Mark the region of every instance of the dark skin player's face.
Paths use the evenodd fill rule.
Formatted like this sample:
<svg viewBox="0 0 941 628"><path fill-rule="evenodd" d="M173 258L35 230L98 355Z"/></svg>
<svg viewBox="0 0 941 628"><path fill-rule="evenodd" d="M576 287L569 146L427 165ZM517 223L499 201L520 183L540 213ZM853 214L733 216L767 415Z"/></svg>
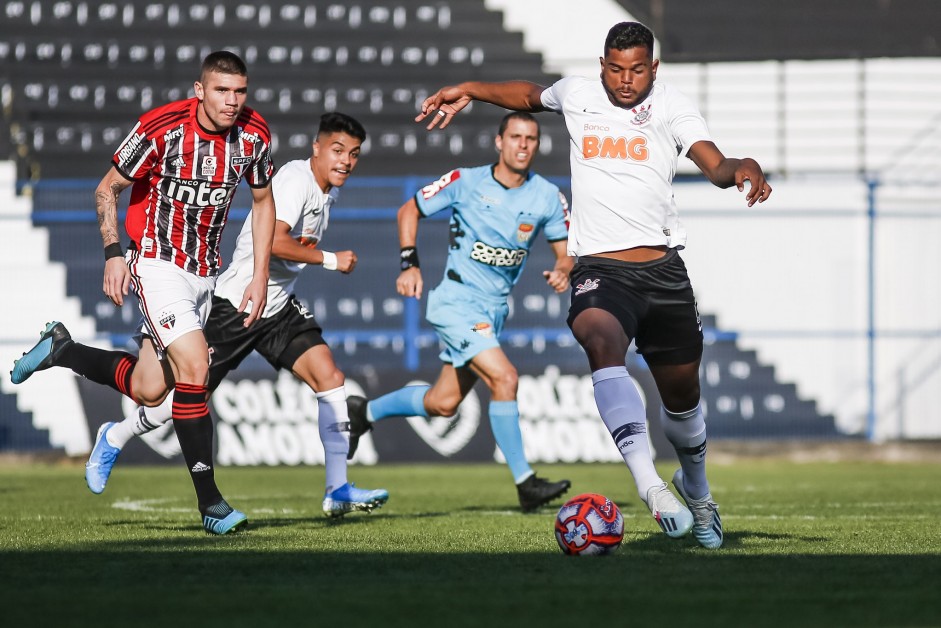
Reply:
<svg viewBox="0 0 941 628"><path fill-rule="evenodd" d="M653 86L656 76L659 60L653 60L651 53L644 45L623 50L609 49L604 57L600 58L602 83L611 103L621 108L631 108L646 98Z"/></svg>

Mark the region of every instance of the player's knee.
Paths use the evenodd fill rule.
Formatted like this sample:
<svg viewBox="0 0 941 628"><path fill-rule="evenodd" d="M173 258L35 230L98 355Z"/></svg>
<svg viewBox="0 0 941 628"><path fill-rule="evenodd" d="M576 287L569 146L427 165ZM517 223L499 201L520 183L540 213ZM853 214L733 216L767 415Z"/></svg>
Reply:
<svg viewBox="0 0 941 628"><path fill-rule="evenodd" d="M314 387L317 392L321 392L334 389L339 388L345 385L345 377L342 371L336 367L317 374L315 378Z"/></svg>
<svg viewBox="0 0 941 628"><path fill-rule="evenodd" d="M623 364L630 342L619 321L610 314L596 309L591 309L580 313L575 319L571 328L574 336L586 354L593 370L605 366L615 364Z"/></svg>
<svg viewBox="0 0 941 628"><path fill-rule="evenodd" d="M426 395L424 403L429 416L440 416L449 417L455 415L461 402L463 399L457 395L449 395L445 397L436 397L430 398Z"/></svg>
<svg viewBox="0 0 941 628"><path fill-rule="evenodd" d="M135 402L141 406L154 407L161 405L169 394L169 390L163 385L148 385L145 383L138 388L133 388L133 397Z"/></svg>
<svg viewBox="0 0 941 628"><path fill-rule="evenodd" d="M598 329L584 326L575 326L572 333L592 363L606 363L612 360L623 361L626 351L621 352L620 347L624 344L611 334L607 334Z"/></svg>
<svg viewBox="0 0 941 628"><path fill-rule="evenodd" d="M209 374L209 356L207 352L206 357L177 362L177 368L176 381L196 385L204 385L208 382Z"/></svg>
<svg viewBox="0 0 941 628"><path fill-rule="evenodd" d="M511 398L515 398L518 388L518 374L515 368L509 368L495 375L491 380L492 388L492 392L497 396L504 399Z"/></svg>
<svg viewBox="0 0 941 628"><path fill-rule="evenodd" d="M624 346L620 343L614 342L610 339L596 334L584 339L584 341L577 339L585 352L592 370L596 370L605 366L618 365L625 363L627 351L628 347Z"/></svg>
<svg viewBox="0 0 941 628"><path fill-rule="evenodd" d="M700 390L698 384L685 390L669 392L665 394L661 392L661 398L663 405L668 411L677 413L687 411L696 407L700 400Z"/></svg>

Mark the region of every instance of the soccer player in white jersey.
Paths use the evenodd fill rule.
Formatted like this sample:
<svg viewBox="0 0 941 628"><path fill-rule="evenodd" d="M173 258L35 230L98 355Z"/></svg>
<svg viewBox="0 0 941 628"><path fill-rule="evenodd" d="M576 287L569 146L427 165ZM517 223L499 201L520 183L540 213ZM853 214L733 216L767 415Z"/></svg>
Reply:
<svg viewBox="0 0 941 628"><path fill-rule="evenodd" d="M286 369L305 382L316 394L318 409L318 429L325 453L326 488L323 503L324 514L333 518L354 510L371 511L387 502L388 491L360 489L347 482L347 456L349 448L349 425L344 374L338 369L317 321L292 293L299 274L310 263L328 270L351 273L358 258L352 250L332 252L319 248L333 206L342 187L356 167L366 133L359 121L342 113L326 113L321 118L310 159L291 161L279 169L272 182L277 216L267 290L267 304L258 321L249 328L243 324L248 314L237 310L243 292L252 275L253 236L251 215L247 218L237 240L232 262L219 278L205 330L206 339L212 352L208 384L209 391L214 391L227 374L236 368L255 349L276 369ZM170 419L170 400L155 408L143 407L120 422L103 424L86 467L86 481L92 493L102 493L121 450L132 437L152 431Z"/></svg>
<svg viewBox="0 0 941 628"><path fill-rule="evenodd" d="M371 428L371 422L392 417L413 416L452 416L479 378L490 388L489 416L492 432L512 475L522 511L532 511L563 494L571 486L568 480L552 482L536 476L525 456L519 423L517 373L500 346L499 337L508 312L507 297L520 278L528 253L538 234L544 233L556 257L554 268L543 272L549 286L557 292L566 291L573 259L566 254L567 202L557 187L529 170L539 146L539 125L529 113L512 112L503 118L494 141L499 154L496 164L453 170L420 190L399 209L398 222L402 269L395 284L401 296L421 298L424 286L416 246L419 219L447 209L452 209L449 252L444 278L428 295L426 317L446 347L440 356L444 364L434 386L407 386L367 402L361 397L350 397L351 448L355 448L358 437Z"/></svg>
<svg viewBox="0 0 941 628"><path fill-rule="evenodd" d="M119 351L104 351L73 342L67 329L61 322L48 323L38 343L14 364L11 381L21 384L35 372L54 366L67 367L92 381L112 387L142 405L154 406L163 403L173 390L172 415L174 427L195 489L203 526L209 534L227 534L247 524L246 514L232 508L223 498L215 482L212 455L213 426L207 404L207 381L210 356L203 331L220 265L219 242L237 186L243 178L252 189L255 242L252 273L238 304L241 311L252 305L254 312L245 319L245 327L254 323L264 308L275 210L270 184L273 171L268 124L246 104L248 78L245 63L230 51L216 51L204 58L199 79L194 84L194 97L170 103L144 113L114 154L111 167L96 188L96 205L105 258L103 292L119 307L133 285L142 315L138 357ZM125 227L132 244L125 256L118 233L118 196L131 186Z"/></svg>
<svg viewBox="0 0 941 628"><path fill-rule="evenodd" d="M687 271L678 253L687 239L673 202L672 183L678 155L688 156L716 187L744 189L748 207L767 200L772 191L758 163L749 158L726 158L713 143L702 116L690 100L669 86L655 82L659 61L653 58L654 33L638 22L624 22L609 29L601 59L601 80L570 76L546 87L522 80L501 83L469 82L443 88L425 100L416 121L432 117L426 128L445 127L472 99L522 111L554 111L562 114L570 136L573 211L569 236L569 253L579 257L571 275L572 297L568 323L589 358L597 407L635 480L637 490L666 534L675 538L692 531L703 547L719 548L723 540L721 520L705 474L706 428L700 405L699 365L702 352L701 325ZM625 367L625 356L632 340L649 366L662 400L661 420L666 436L675 448L681 465L672 482L689 507L684 507L658 475L649 452L643 403Z"/></svg>

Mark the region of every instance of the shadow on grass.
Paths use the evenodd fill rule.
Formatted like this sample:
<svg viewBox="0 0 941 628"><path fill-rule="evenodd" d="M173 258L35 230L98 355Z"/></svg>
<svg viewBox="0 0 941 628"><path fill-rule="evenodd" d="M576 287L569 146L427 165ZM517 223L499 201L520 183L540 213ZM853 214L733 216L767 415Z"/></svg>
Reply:
<svg viewBox="0 0 941 628"><path fill-rule="evenodd" d="M191 620L199 627L286 624L411 626L434 621L445 626L568 625L596 616L622 625L661 622L666 612L672 625L725 626L937 625L941 612L936 589L941 577L941 562L936 555L880 556L810 555L743 555L736 549L752 532L729 533L724 550L712 552L697 548L689 538L677 542L657 533L628 537L616 555L600 558L574 558L555 553L401 552L378 547L370 551L285 550L283 540L276 551L266 549L259 534L200 538L194 524L194 537L92 544L79 550L0 551L0 601L5 625L101 625L101 613L106 613L109 625L171 625ZM322 529L344 524L358 529L360 522L352 518L338 523L320 519L266 519L266 528L301 524ZM762 535L771 542L784 536Z"/></svg>

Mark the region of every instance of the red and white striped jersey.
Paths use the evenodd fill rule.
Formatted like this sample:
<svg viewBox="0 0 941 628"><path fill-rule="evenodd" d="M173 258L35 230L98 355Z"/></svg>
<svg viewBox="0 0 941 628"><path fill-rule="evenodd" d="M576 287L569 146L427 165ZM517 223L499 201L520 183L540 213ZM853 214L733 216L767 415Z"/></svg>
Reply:
<svg viewBox="0 0 941 628"><path fill-rule="evenodd" d="M116 151L112 163L121 174L134 182L125 223L126 231L144 258L161 258L202 277L218 275L221 264L219 249L223 228L238 185L243 178L252 188L263 188L269 184L273 171L270 149L271 135L264 118L246 106L231 129L220 133L209 132L196 121L197 98L170 103L145 113Z"/></svg>

